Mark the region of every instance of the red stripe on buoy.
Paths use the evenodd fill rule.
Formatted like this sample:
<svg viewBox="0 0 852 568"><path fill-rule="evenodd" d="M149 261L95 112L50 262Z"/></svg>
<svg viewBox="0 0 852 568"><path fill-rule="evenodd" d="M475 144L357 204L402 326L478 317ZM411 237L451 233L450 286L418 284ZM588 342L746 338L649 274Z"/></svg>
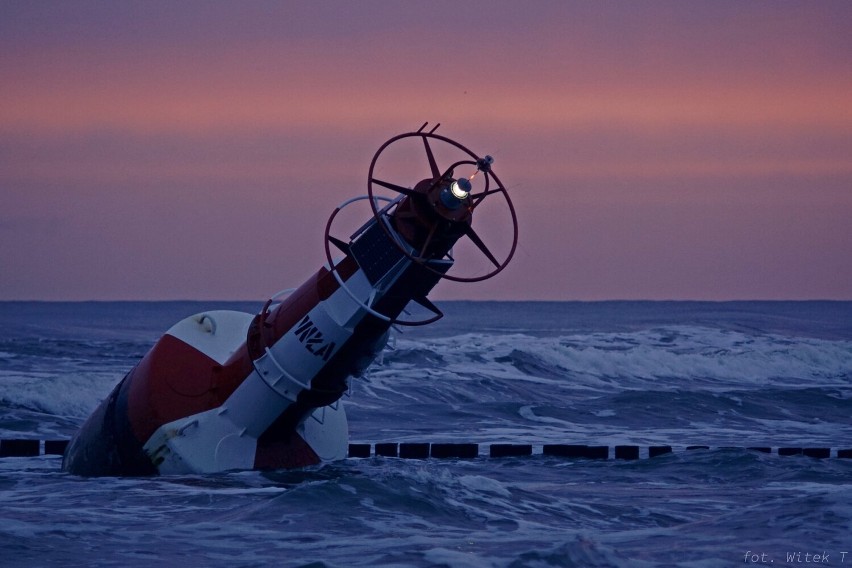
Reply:
<svg viewBox="0 0 852 568"><path fill-rule="evenodd" d="M129 376L128 416L134 435L143 445L159 427L174 420L209 410L221 404L214 391L217 380L216 375L221 375L224 368L214 360L192 346L177 338L167 334L162 337L131 372Z"/></svg>
<svg viewBox="0 0 852 568"><path fill-rule="evenodd" d="M266 441L262 439L258 442L253 469L286 469L304 467L320 463L321 459L301 436L293 432L289 439L283 440Z"/></svg>

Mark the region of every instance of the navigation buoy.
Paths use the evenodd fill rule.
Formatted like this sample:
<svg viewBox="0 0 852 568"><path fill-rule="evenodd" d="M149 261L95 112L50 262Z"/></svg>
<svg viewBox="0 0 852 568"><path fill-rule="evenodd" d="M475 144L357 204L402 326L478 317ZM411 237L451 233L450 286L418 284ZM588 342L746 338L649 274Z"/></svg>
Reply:
<svg viewBox="0 0 852 568"><path fill-rule="evenodd" d="M481 158L457 142L425 130L426 123L419 130L390 138L374 155L368 174L367 196L347 201L332 213L325 230L325 250L328 263L284 299L274 297L255 315L232 311L209 311L185 319L174 325L130 371L86 421L68 445L63 462L63 470L83 476L106 476L205 473L229 470L295 468L348 456L348 424L340 399L384 347L391 325L424 325L444 315L426 296L442 278L465 282L481 281L500 272L510 262L517 244L517 221L511 198L493 170L490 156ZM473 213L482 200L501 199L513 226L511 242L500 259L472 227ZM399 145L411 145L425 158L423 179L413 171L406 179L390 180L380 175L382 165ZM455 262L450 250L464 237L491 263L486 274L459 277L450 271ZM345 240L331 235L335 220L342 209L363 198L369 202L373 215L362 228ZM423 306L430 315L420 320L407 319L403 312L411 301ZM440 168L432 146L442 146L442 156L456 154L457 160ZM423 456L423 447L406 447L400 454ZM344 255L340 260L332 259L332 245ZM379 190L391 190L393 198L376 195Z"/></svg>

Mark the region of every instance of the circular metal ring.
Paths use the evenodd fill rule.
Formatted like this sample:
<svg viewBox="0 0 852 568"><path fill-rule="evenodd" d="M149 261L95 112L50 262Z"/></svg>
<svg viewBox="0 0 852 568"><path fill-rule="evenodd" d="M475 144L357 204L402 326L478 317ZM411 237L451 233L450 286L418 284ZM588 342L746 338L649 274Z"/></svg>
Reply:
<svg viewBox="0 0 852 568"><path fill-rule="evenodd" d="M511 216L513 231L512 245L508 254L502 262L495 262L497 268L485 274L473 277L461 277L451 275L428 266L428 259L412 254L397 240L388 227L382 223L381 227L387 237L399 250L403 255L444 279L459 282L478 282L492 277L504 269L512 259L517 247L518 237L517 215L508 193L496 175L489 168L481 171L485 174L485 190L478 195L472 207L475 208L484 198L498 193L502 194ZM374 184L393 189L397 187L397 191L405 189L374 178L374 170L380 156L387 147L400 140L412 137L422 137L433 178L433 183L437 183L455 166L466 161L457 162L444 172L439 171L428 141L432 139L449 144L465 153L473 159L475 163L480 163L481 158L465 147L452 139L429 132L416 131L398 135L388 140L377 150L371 162L368 174L368 193L366 198L370 199L371 208L375 219L379 221L381 214L376 205L373 188ZM473 242L485 254L484 243ZM490 189L490 183L492 177L497 189Z"/></svg>

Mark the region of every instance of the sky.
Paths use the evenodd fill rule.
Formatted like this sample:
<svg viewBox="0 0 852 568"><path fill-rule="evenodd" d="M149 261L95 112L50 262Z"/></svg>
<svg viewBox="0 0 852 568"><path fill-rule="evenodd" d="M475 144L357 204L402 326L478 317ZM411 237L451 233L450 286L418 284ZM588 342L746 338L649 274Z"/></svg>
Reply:
<svg viewBox="0 0 852 568"><path fill-rule="evenodd" d="M481 156L489 153L518 213L518 252L505 270L484 283L439 283L433 299L526 300L749 300L852 299L852 1L617 1L105 2L4 1L0 3L0 300L259 300L299 284L326 262L322 238L328 216L343 200L366 193L369 162L385 140L428 123ZM512 231L500 196L473 223L501 256ZM346 210L352 224L367 221L370 209L356 204ZM473 255L458 274L474 275L488 265Z"/></svg>

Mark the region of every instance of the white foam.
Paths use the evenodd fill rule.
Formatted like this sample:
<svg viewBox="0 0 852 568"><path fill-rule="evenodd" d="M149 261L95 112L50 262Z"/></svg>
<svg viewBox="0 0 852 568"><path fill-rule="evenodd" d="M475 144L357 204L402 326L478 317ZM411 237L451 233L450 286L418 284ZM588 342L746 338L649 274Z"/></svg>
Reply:
<svg viewBox="0 0 852 568"><path fill-rule="evenodd" d="M112 371L94 370L86 373L75 372L71 373L51 373L35 371L20 372L16 371L0 371L0 382L3 386L0 402L10 405L48 413L59 416L82 417L89 415L114 387L123 375Z"/></svg>
<svg viewBox="0 0 852 568"><path fill-rule="evenodd" d="M459 477L459 483L467 489L478 493L482 492L494 494L508 498L512 496L511 492L505 487L503 483L491 478L479 475L464 475Z"/></svg>
<svg viewBox="0 0 852 568"><path fill-rule="evenodd" d="M627 333L601 333L541 338L521 334L484 336L471 334L419 342L404 340L398 341L397 350L428 349L441 357L445 363L439 369L456 375L474 373L497 378L510 378L543 383L564 382L579 387L601 388L617 381L619 388L678 387L700 383L703 388L745 388L771 385L804 387L848 386L852 377L852 342L802 338L793 341L785 337L769 335L754 336L732 331L682 326ZM422 377L426 368L413 369L409 363L395 364L393 352L385 354L385 369L396 375L414 370ZM380 376L383 368L374 368Z"/></svg>

